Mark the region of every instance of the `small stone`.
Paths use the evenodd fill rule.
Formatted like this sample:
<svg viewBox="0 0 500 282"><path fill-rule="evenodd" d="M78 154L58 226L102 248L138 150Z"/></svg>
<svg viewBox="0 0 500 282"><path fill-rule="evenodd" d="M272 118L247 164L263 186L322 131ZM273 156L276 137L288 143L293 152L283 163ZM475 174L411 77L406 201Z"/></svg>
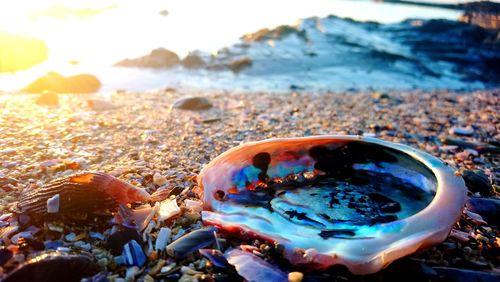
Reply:
<svg viewBox="0 0 500 282"><path fill-rule="evenodd" d="M92 249L92 245L90 243L86 243L83 241L76 241L73 245L76 247L84 250L89 251Z"/></svg>
<svg viewBox="0 0 500 282"><path fill-rule="evenodd" d="M466 136L470 136L474 133L474 129L470 126L466 126L468 127L452 127L449 131L450 135L451 134Z"/></svg>
<svg viewBox="0 0 500 282"><path fill-rule="evenodd" d="M70 233L65 236L65 240L68 241L75 241L76 235L76 234L72 232L73 233Z"/></svg>
<svg viewBox="0 0 500 282"><path fill-rule="evenodd" d="M300 282L302 281L304 276L303 273L299 272L290 272L288 275L288 281L291 282Z"/></svg>
<svg viewBox="0 0 500 282"><path fill-rule="evenodd" d="M106 269L108 264L109 264L109 262L108 258L104 258L106 257L102 258L98 260L97 259L97 263L102 269Z"/></svg>
<svg viewBox="0 0 500 282"><path fill-rule="evenodd" d="M483 171L479 170L466 170L462 172L462 176L465 182L468 189L473 193L479 192L480 194L485 196L489 196L493 194L493 188L490 182L488 177Z"/></svg>
<svg viewBox="0 0 500 282"><path fill-rule="evenodd" d="M470 255L472 253L472 249L468 246L465 246L462 250L465 255Z"/></svg>
<svg viewBox="0 0 500 282"><path fill-rule="evenodd" d="M153 176L153 181L155 185L160 186L166 185L168 183L166 178L158 173L155 173Z"/></svg>
<svg viewBox="0 0 500 282"><path fill-rule="evenodd" d="M202 110L206 110L212 107L212 105L208 99L203 97L185 97L175 101L172 107L176 109L188 110L197 111Z"/></svg>
<svg viewBox="0 0 500 282"><path fill-rule="evenodd" d="M128 281L133 281L139 270L139 267L135 266L131 266L133 267L129 267L126 271L125 279Z"/></svg>
<svg viewBox="0 0 500 282"><path fill-rule="evenodd" d="M155 281L153 277L147 274L147 275L144 276L143 279L144 282L153 282Z"/></svg>
<svg viewBox="0 0 500 282"><path fill-rule="evenodd" d="M60 198L59 194L57 194L52 197L48 199L47 200L47 213L58 213L59 211L60 202Z"/></svg>
<svg viewBox="0 0 500 282"><path fill-rule="evenodd" d="M176 263L172 263L168 265L161 268L160 272L162 273L166 273L173 269L176 265Z"/></svg>
<svg viewBox="0 0 500 282"><path fill-rule="evenodd" d="M46 106L54 106L58 105L59 101L58 98L58 94L54 92L50 91L44 91L36 100L36 104Z"/></svg>

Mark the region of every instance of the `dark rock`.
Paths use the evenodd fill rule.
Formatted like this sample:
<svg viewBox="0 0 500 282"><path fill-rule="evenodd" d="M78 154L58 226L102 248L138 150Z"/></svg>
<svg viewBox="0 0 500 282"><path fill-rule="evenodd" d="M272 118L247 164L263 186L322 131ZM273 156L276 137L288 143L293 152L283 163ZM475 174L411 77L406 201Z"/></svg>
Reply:
<svg viewBox="0 0 500 282"><path fill-rule="evenodd" d="M94 76L90 74L82 74L74 76L69 77L65 77L55 72L50 72L45 75L39 78L22 90L29 93L43 93L44 91L48 91L58 93L92 93L97 91L101 86L100 81Z"/></svg>
<svg viewBox="0 0 500 282"><path fill-rule="evenodd" d="M36 100L36 104L41 105L54 106L58 105L58 94L50 91L44 91Z"/></svg>
<svg viewBox="0 0 500 282"><path fill-rule="evenodd" d="M491 196L493 193L493 188L488 178L484 172L480 170L466 170L462 172L462 176L469 190L473 193L479 192L482 195L487 196Z"/></svg>
<svg viewBox="0 0 500 282"><path fill-rule="evenodd" d="M159 48L151 51L151 53L147 55L138 58L132 59L126 59L119 62L114 65L116 66L129 67L152 68L169 68L179 64L180 62L179 57L173 52L163 48Z"/></svg>
<svg viewBox="0 0 500 282"><path fill-rule="evenodd" d="M194 53L190 53L182 60L181 64L186 68L191 69L202 68L206 65L203 59L198 55Z"/></svg>
<svg viewBox="0 0 500 282"><path fill-rule="evenodd" d="M108 239L107 240L108 245L112 254L116 255L121 253L123 249L123 246L129 242L129 241L134 240L138 242L141 240L140 235L137 230L128 228L124 228L123 230L120 230L110 235Z"/></svg>
<svg viewBox="0 0 500 282"><path fill-rule="evenodd" d="M437 272L431 267L421 262L412 259L404 258L394 262L387 268L378 273L370 275L372 277L379 277L381 281L427 281L431 280L434 281L438 276ZM409 272L413 275L408 276Z"/></svg>
<svg viewBox="0 0 500 282"><path fill-rule="evenodd" d="M496 3L488 1L483 1L479 2L475 2L469 3L464 4L464 14L459 19L467 23L476 25L480 26L484 28L493 29L500 29L500 3Z"/></svg>
<svg viewBox="0 0 500 282"><path fill-rule="evenodd" d="M204 110L208 109L212 107L212 105L208 99L203 97L185 97L179 99L175 101L172 107L177 109L188 110L192 110L196 111L200 110Z"/></svg>
<svg viewBox="0 0 500 282"><path fill-rule="evenodd" d="M215 242L215 238L214 233L217 229L213 227L207 227L205 228L199 229L191 232L181 237L168 245L166 248L168 254L178 259L182 258L193 252L211 245Z"/></svg>
<svg viewBox="0 0 500 282"><path fill-rule="evenodd" d="M470 197L466 203L467 209L482 216L482 218L486 221L491 225L500 226L500 217L498 216L500 213L500 200L491 198Z"/></svg>
<svg viewBox="0 0 500 282"><path fill-rule="evenodd" d="M99 268L92 260L91 258L83 255L68 255L57 252L42 254L28 261L9 274L3 281L5 282L24 281L37 281L41 282L66 281L79 281L83 278L91 276L98 272Z"/></svg>
<svg viewBox="0 0 500 282"><path fill-rule="evenodd" d="M453 145L458 146L464 149L473 149L480 153L496 153L496 154L500 153L500 147L496 146L493 144L484 143L478 142L471 142L465 141L461 139L448 137L448 138L443 139L442 142L447 145Z"/></svg>
<svg viewBox="0 0 500 282"><path fill-rule="evenodd" d="M245 56L244 57L236 58L227 64L227 68L236 73L237 73L241 71L246 68L250 67L252 65L252 61L249 57Z"/></svg>
<svg viewBox="0 0 500 282"><path fill-rule="evenodd" d="M441 279L439 281L469 282L473 281L478 282L489 282L500 281L500 275L489 272L476 271L472 270L454 268L444 267L432 267L437 272Z"/></svg>
<svg viewBox="0 0 500 282"><path fill-rule="evenodd" d="M279 40L284 38L293 34L305 41L307 41L307 35L305 30L300 30L296 27L288 25L282 25L270 30L265 28L253 33L247 34L242 37L242 40L249 42L260 42L268 40Z"/></svg>

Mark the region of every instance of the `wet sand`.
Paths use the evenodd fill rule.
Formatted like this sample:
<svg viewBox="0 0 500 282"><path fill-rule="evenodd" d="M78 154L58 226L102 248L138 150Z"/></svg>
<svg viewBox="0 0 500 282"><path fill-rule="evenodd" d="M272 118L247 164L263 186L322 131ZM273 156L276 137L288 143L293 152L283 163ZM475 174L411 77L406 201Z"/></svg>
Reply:
<svg viewBox="0 0 500 282"><path fill-rule="evenodd" d="M59 95L59 106L40 106L35 103L36 95L0 95L0 209L4 215L13 209L22 190L42 185L50 180L85 170L109 173L153 193L158 187L158 175L165 186L197 190L195 177L204 165L226 150L241 143L276 137L294 137L329 134L358 134L406 144L430 153L444 160L456 169L458 173L468 170L482 170L492 185L491 196L484 192L469 193L481 197L498 198L500 187L499 155L500 127L500 89L460 93L445 91L382 92L314 94L304 93L277 94L267 93L188 93L172 90L143 93L113 93L105 96L93 95ZM500 272L499 247L499 229L490 224L480 226L468 216L464 215L449 238L439 246L403 260L425 267L445 267ZM91 230L108 236L111 231L107 224L80 226L63 222L53 222L63 228L62 232L46 231L48 224L37 225L42 231L35 234L32 241L41 243L51 240L61 240L71 251L88 253L111 278L125 277L126 267L114 264L107 244L88 235ZM212 267L198 254L177 262L165 252L151 254L142 272L137 273L136 279L166 278L207 279L229 271ZM184 213L177 219L158 224L149 233L154 242L160 227L170 227L174 236L182 230L199 228L201 224L200 214L188 213L183 199L196 197L195 193L184 193L176 200ZM208 98L214 106L210 109L201 111L189 111L170 108L174 102L185 95L194 95ZM230 244L244 243L257 246L269 261L280 262L273 251L274 245L252 240L229 239ZM35 250L29 246L21 249L3 267L3 273L8 273L18 264L29 258ZM166 274L150 272L161 260L165 266L174 263L186 266L202 273L181 272L179 268ZM356 279L343 270L333 269L325 272L305 273L306 277ZM85 250L82 245L62 238L71 232L82 235L80 240L93 246L93 250ZM388 279L398 271L391 267L367 279ZM3 246L16 245L11 239L18 231L7 236L3 227ZM285 263L282 267L290 271L306 272L305 269L291 267ZM409 270L399 266L402 273Z"/></svg>

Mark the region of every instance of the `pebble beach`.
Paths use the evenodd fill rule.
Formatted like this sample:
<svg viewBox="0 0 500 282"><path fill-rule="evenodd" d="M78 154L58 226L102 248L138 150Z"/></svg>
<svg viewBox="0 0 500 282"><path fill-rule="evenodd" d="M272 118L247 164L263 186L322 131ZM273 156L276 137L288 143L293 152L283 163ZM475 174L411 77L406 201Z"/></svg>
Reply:
<svg viewBox="0 0 500 282"><path fill-rule="evenodd" d="M161 249L149 248L157 242L161 228L168 228L170 233L169 244L183 235L202 227L199 191L195 177L204 166L224 151L243 143L271 138L337 134L362 135L405 144L429 153L445 161L463 176L469 190L469 196L479 200L469 205L447 239L439 245L399 260L381 272L366 276L354 276L340 266L320 272L289 265L279 254L279 247L267 242L221 233L216 235L228 246L243 245L265 261L287 273L289 281L397 281L411 272L416 281L444 281L443 277L456 277L451 281L467 281L476 275L494 282L500 274L500 231L497 218L500 199L500 89L463 92L443 91L351 92L318 94L310 93L230 93L222 91L205 93L167 89L143 93L119 91L107 94L79 95L59 95L47 102L37 95L7 94L0 95L0 237L5 251L0 254L0 278L6 278L15 269L42 251L53 250L64 253L84 255L97 265L99 277L90 281L162 281L244 281L233 267L217 267L212 260L196 251L180 259ZM169 189L180 209L179 213L160 222L155 213L145 221L139 240L146 257L144 266L127 266L117 262L109 236L117 230L108 221L114 216L109 212L74 221L56 219L52 221L36 221L16 214L16 204L23 190L39 188L49 181L84 171L104 172L123 180L152 194L159 189ZM175 102L186 96L200 97L209 104L202 110L187 110L174 107ZM483 201L488 204L487 208L476 207Z"/></svg>

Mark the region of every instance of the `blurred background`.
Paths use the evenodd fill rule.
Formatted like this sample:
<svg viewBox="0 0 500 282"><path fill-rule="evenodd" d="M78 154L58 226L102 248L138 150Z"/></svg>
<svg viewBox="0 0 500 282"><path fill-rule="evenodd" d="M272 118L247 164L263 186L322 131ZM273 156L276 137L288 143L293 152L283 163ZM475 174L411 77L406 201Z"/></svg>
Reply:
<svg viewBox="0 0 500 282"><path fill-rule="evenodd" d="M261 91L284 92L305 90L318 92L369 89L479 89L498 86L500 82L500 4L493 2L478 2L442 0L430 2L416 1L365 1L335 0L283 1L240 1L218 0L207 1L179 0L125 1L80 1L41 0L35 1L0 1L0 92L39 92L46 90L61 92L104 92L116 90L143 91L162 88L219 89L237 91ZM77 75L72 87L62 86L64 79Z"/></svg>

